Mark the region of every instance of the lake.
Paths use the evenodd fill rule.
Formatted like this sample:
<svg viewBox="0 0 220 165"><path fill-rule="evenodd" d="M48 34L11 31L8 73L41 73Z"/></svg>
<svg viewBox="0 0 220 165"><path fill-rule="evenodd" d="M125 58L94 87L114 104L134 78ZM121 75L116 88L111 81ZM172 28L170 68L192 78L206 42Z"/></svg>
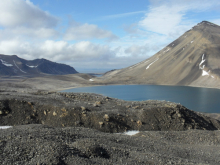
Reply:
<svg viewBox="0 0 220 165"><path fill-rule="evenodd" d="M220 113L220 89L204 88L191 87L181 86L172 86L152 85L109 85L105 86L99 86L87 87L75 88L62 91L62 92L91 93L95 93L100 94L111 97L129 101L133 101L154 100L164 100L172 102L179 103L192 110L200 112L215 113Z"/></svg>

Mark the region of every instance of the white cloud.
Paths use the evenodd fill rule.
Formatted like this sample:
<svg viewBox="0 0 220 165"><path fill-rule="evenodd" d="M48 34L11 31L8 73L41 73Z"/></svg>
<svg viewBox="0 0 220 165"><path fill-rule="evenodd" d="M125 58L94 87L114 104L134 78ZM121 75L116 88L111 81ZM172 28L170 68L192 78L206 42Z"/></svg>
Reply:
<svg viewBox="0 0 220 165"><path fill-rule="evenodd" d="M133 45L127 48L126 48L124 52L129 55L134 56L142 56L147 55L147 53L150 49L147 44L142 46L137 45Z"/></svg>
<svg viewBox="0 0 220 165"><path fill-rule="evenodd" d="M105 30L101 29L96 25L90 24L84 23L86 24L82 24L72 21L71 21L70 25L64 34L59 33L55 28L58 26L59 19L44 11L39 8L32 3L28 0L0 0L0 26L4 27L0 31L1 40L2 38L10 39L14 37L14 36L18 37L41 38L55 38L63 35L64 40L73 40L96 39L103 39L114 40L118 38L112 32Z"/></svg>
<svg viewBox="0 0 220 165"><path fill-rule="evenodd" d="M88 59L98 58L111 54L111 51L109 47L108 46L95 44L88 41L83 41L73 44L69 44L68 42L62 41L57 41L47 40L49 41L45 41L39 48L40 52L41 51L45 53L43 54L49 58L52 58L57 61L59 60L66 61L79 59L83 60Z"/></svg>
<svg viewBox="0 0 220 165"><path fill-rule="evenodd" d="M34 51L32 46L33 45L28 42L24 41L23 41L18 38L17 39L2 41L0 43L0 50L1 54L12 55L20 55L20 57L27 59L32 59L33 57Z"/></svg>
<svg viewBox="0 0 220 165"><path fill-rule="evenodd" d="M167 1L161 0L150 0L151 6L154 7L162 6L166 5L167 6L180 6L185 8L185 10L195 10L199 12L209 10L215 9L216 7L220 5L220 1L218 0L183 0L165 0Z"/></svg>
<svg viewBox="0 0 220 165"><path fill-rule="evenodd" d="M189 21L185 22L184 19L184 17L186 9L184 6L169 6L163 5L165 6L160 6L151 8L147 14L146 12L145 18L140 21L139 23L140 27L141 27L146 30L149 31L160 34L165 35L173 39L177 38L178 37L191 28L194 24L194 23Z"/></svg>
<svg viewBox="0 0 220 165"><path fill-rule="evenodd" d="M45 58L54 61L68 64L74 67L89 68L122 68L139 62L146 59L161 49L188 30L193 26L198 23L196 19L192 20L188 14L189 12L195 14L208 10L220 5L220 0L166 0L151 0L151 7L145 12L145 16L135 22L131 25L121 25L127 33L119 38L110 31L102 29L98 25L86 23L80 23L71 21L68 27L60 24L59 19L41 9L28 0L0 0L0 53L9 54L15 54L23 58L28 59ZM105 16L99 18L104 20L113 19L131 16L136 16L137 19L144 11L138 11L136 12L127 13ZM113 41L106 45L89 42L94 39L103 39ZM219 18L211 22L220 24ZM68 42L76 39L77 43Z"/></svg>
<svg viewBox="0 0 220 165"><path fill-rule="evenodd" d="M180 23L184 14L182 12L181 7L174 7L162 6L158 6L160 7L151 8L149 13L147 13L145 18L142 20L141 20L139 24L143 27L150 31L162 34L169 34L173 29L175 27Z"/></svg>
<svg viewBox="0 0 220 165"><path fill-rule="evenodd" d="M151 33L142 31L140 31L136 34L133 34L133 31L131 35L129 33L127 36L120 38L121 39L110 44L112 48L117 49L117 51L115 51L117 57L121 57L125 58L132 57L137 57L140 59L144 60L151 56L161 49L167 45L169 41L171 42L173 40L169 40L167 37L168 36L162 36L155 33Z"/></svg>
<svg viewBox="0 0 220 165"><path fill-rule="evenodd" d="M220 19L215 19L211 21L211 22L220 26Z"/></svg>
<svg viewBox="0 0 220 165"><path fill-rule="evenodd" d="M72 21L71 22L69 27L66 31L64 37L65 40L75 40L92 39L102 39L107 38L109 40L113 40L117 39L117 36L116 36L109 31L101 29L96 25L90 24L84 23L86 24L82 24Z"/></svg>
<svg viewBox="0 0 220 165"><path fill-rule="evenodd" d="M1 0L0 3L0 26L7 27L23 26L34 27L54 27L58 24L58 19L47 12L43 11L28 0Z"/></svg>
<svg viewBox="0 0 220 165"><path fill-rule="evenodd" d="M132 65L143 60L149 56L129 56L131 55L123 56L116 56L120 51L124 51L124 48L119 47L114 49L109 46L105 45L101 45L92 43L88 41L83 41L73 44L71 44L65 41L59 41L47 40L42 43L34 43L26 42L18 38L10 41L0 41L0 51L2 54L11 55L15 54L22 58L30 60L38 58L44 58L53 61L70 65L77 68L116 68L114 69L123 68Z"/></svg>
<svg viewBox="0 0 220 165"><path fill-rule="evenodd" d="M136 64L134 63L138 63L144 60L143 57L129 57L131 56L125 57L120 57L116 56L112 55L114 56L109 56L107 60L105 59L106 60L101 59L89 60L80 61L76 60L75 61L67 62L66 63L73 66L77 68L84 69L88 68L105 69L111 70L112 69L119 69L127 67ZM87 73L89 72L88 70Z"/></svg>
<svg viewBox="0 0 220 165"><path fill-rule="evenodd" d="M56 30L58 26L58 19L55 17L37 7L33 3L28 0L0 0L0 53L2 54L11 55L15 54L22 58L28 59L30 60L38 58L45 58L53 61L81 65L85 64L86 62L90 64L95 63L101 63L104 61L114 57L115 53L109 46L105 45L97 44L87 41L81 41L73 44L68 42L64 40L56 41L52 39L64 38L67 40L100 39L114 40L118 38L111 32L100 28L96 25L86 23L82 24L74 22L72 22L65 33L61 33Z"/></svg>
<svg viewBox="0 0 220 165"><path fill-rule="evenodd" d="M176 38L188 30L193 26L198 23L194 20L190 20L188 13L189 12L194 12L194 13L213 9L217 6L220 6L220 2L217 0L184 0L186 1L178 0L169 0L165 1L159 0L151 0L152 5L151 6L145 16L139 23L140 27L146 30L164 35L166 35L174 39Z"/></svg>
<svg viewBox="0 0 220 165"><path fill-rule="evenodd" d="M58 24L59 20L55 17L37 7L33 3L28 0L1 0L0 3L0 40L2 41L6 40L10 40L14 38L27 38L30 40L33 40L45 38L56 38L60 35L59 32L54 29Z"/></svg>
<svg viewBox="0 0 220 165"><path fill-rule="evenodd" d="M20 56L21 57L31 59L40 58L44 58L49 59L55 61L64 61L87 60L102 58L106 58L109 56L113 55L113 51L110 50L109 46L95 44L88 41L84 41L73 44L69 44L68 42L64 41L59 41L47 40L42 43L34 43L26 42L18 38L16 39L5 41L1 41L0 44L0 52L4 54L15 54Z"/></svg>
<svg viewBox="0 0 220 165"><path fill-rule="evenodd" d="M60 36L60 33L57 31L51 28L43 28L45 27L39 28L31 28L20 26L18 27L10 28L0 29L0 40L6 40L16 38L18 37L23 38L28 38L33 40L34 39L40 39L47 38L45 39L52 38L56 38Z"/></svg>
<svg viewBox="0 0 220 165"><path fill-rule="evenodd" d="M139 14L145 13L145 11L137 11L133 12L123 13L118 14L103 16L99 19L101 20L114 19L126 17L134 15Z"/></svg>

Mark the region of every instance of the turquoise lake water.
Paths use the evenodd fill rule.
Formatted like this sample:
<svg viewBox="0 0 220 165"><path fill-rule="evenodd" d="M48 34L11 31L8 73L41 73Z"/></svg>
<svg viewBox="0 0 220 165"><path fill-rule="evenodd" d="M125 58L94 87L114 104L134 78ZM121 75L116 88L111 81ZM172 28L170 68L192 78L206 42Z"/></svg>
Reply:
<svg viewBox="0 0 220 165"><path fill-rule="evenodd" d="M192 110L200 112L215 113L220 113L220 89L204 88L191 87L179 86L172 86L150 85L109 85L107 86L99 86L89 87L75 88L62 91L62 92L91 93L95 93L100 94L111 97L129 101L133 101L154 100L164 100L179 103Z"/></svg>

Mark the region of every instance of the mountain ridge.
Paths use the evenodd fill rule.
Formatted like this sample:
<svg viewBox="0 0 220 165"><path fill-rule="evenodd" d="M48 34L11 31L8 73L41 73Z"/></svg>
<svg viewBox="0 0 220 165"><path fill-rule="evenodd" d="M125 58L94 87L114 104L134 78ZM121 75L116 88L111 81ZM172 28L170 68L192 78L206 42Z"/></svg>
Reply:
<svg viewBox="0 0 220 165"><path fill-rule="evenodd" d="M73 74L78 73L74 68L65 64L56 63L43 58L41 59L27 60L20 58L16 55L6 55L0 54L0 76L33 76L54 75L58 75Z"/></svg>

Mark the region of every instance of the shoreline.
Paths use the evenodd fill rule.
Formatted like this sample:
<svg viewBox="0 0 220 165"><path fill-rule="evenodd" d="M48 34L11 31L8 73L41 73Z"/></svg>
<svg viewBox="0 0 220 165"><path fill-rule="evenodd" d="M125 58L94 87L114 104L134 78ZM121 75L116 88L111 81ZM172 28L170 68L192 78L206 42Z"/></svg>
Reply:
<svg viewBox="0 0 220 165"><path fill-rule="evenodd" d="M27 164L52 164L64 164L68 165L77 164L106 164L190 164L218 164L220 161L219 157L220 141L220 114L206 114L199 112L192 111L179 104L168 102L163 102L155 100L131 102L95 94L63 93L61 91L75 88L99 86L118 85L156 85L154 84L106 84L90 83L87 81L61 81L57 84L57 80L49 79L47 82L40 79L32 81L25 81L25 83L15 82L1 84L0 96L1 100L1 125L10 126L14 127L6 129L0 129L0 140L3 159L0 159L0 164L15 164L19 159L19 163ZM130 136L118 132L132 131L133 130L139 130L137 134Z"/></svg>
<svg viewBox="0 0 220 165"><path fill-rule="evenodd" d="M70 89L79 88L89 87L102 86L110 86L125 85L155 85L153 84L107 84L103 85L90 85L80 86L78 87L76 86L72 88L70 87L71 88L66 88L62 90L62 88L60 91L60 89L56 92L63 92L61 91ZM204 112L199 112L195 111L198 113L200 113L213 118L220 120L220 113L212 112L214 113ZM156 85L159 86L170 86L185 87L200 88L215 89L220 89L218 88L205 87L193 86L187 86L171 85ZM82 92L83 93L88 93L86 92ZM81 93L81 92L77 92L77 93ZM74 91L73 93L75 93Z"/></svg>
<svg viewBox="0 0 220 165"><path fill-rule="evenodd" d="M170 86L185 87L200 88L216 89L219 89L220 91L220 87L216 88L218 87L211 87L201 86L185 85L174 85L158 84L105 84L101 85L103 84L98 85L94 85L90 84L90 85L74 86L75 87L60 88L53 91L57 91L57 92L59 91L71 89L76 88L90 87L97 86L108 86L113 85L111 86L115 85L113 86L118 85L148 85L163 86Z"/></svg>

